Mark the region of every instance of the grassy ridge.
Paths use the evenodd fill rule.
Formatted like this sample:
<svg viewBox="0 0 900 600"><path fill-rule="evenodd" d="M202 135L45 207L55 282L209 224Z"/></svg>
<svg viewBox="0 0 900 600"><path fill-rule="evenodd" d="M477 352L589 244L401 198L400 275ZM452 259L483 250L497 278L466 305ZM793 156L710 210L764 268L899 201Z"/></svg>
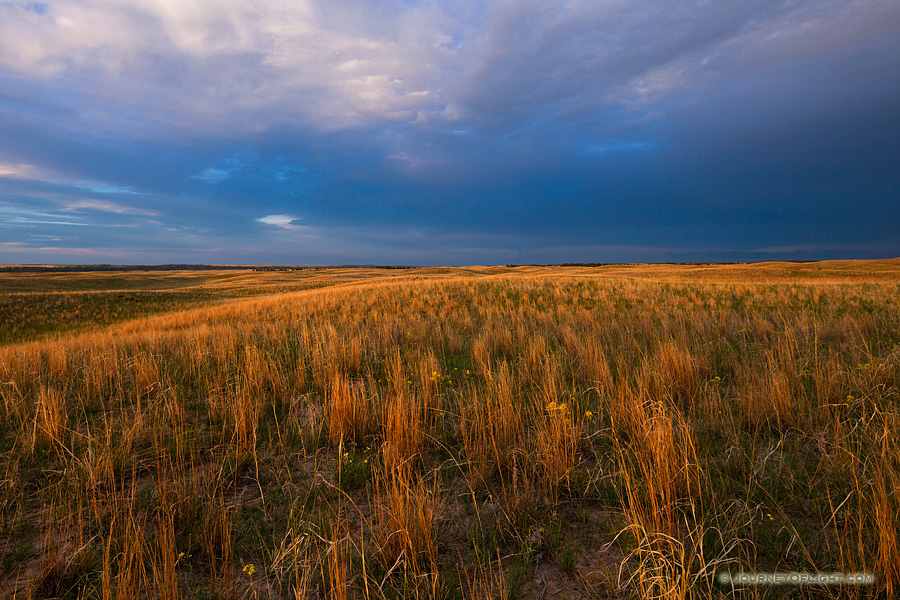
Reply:
<svg viewBox="0 0 900 600"><path fill-rule="evenodd" d="M195 305L213 302L218 299L215 294L198 292L136 292L92 293L73 292L44 294L38 293L0 295L0 319L5 324L0 331L0 345L34 339L43 335L75 331L106 326L111 324L144 316L182 309Z"/></svg>
<svg viewBox="0 0 900 600"><path fill-rule="evenodd" d="M2 395L0 515L1 593L41 597L438 597L714 597L726 594L711 578L715 570L875 571L878 585L844 590L848 596L873 597L898 590L900 487L900 285L879 275L867 280L864 264L844 275L865 284L729 282L735 274L704 273L702 281L686 281L677 268L641 277L585 268L408 272L386 281L348 270L339 287L263 296L137 320L85 334L0 348L0 391ZM781 597L782 588L755 588L749 596ZM800 590L797 597L818 597L813 589Z"/></svg>
<svg viewBox="0 0 900 600"><path fill-rule="evenodd" d="M360 278L380 278L392 272L381 269L338 269L283 272L268 272L246 269L213 271L163 271L44 273L0 273L0 345L36 339L44 335L89 330L132 319L240 298L339 285Z"/></svg>

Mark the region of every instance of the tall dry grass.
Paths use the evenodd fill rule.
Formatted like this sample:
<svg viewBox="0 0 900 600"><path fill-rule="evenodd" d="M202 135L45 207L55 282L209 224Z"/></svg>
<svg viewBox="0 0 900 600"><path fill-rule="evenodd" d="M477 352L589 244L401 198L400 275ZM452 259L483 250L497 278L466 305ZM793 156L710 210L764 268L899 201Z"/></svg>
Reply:
<svg viewBox="0 0 900 600"><path fill-rule="evenodd" d="M684 598L715 596L714 570L874 571L878 584L840 592L864 598L897 593L900 476L898 381L900 374L900 286L891 280L853 286L838 283L664 282L604 278L598 271L577 270L407 279L264 297L159 316L75 336L0 347L1 553L8 576L0 581L0 596L62 597L74 588L102 598L177 597L448 597L457 586L473 597L519 597L545 589L566 589L585 596ZM598 577L609 570L620 573L616 582ZM591 515L608 515L599 526Z"/></svg>

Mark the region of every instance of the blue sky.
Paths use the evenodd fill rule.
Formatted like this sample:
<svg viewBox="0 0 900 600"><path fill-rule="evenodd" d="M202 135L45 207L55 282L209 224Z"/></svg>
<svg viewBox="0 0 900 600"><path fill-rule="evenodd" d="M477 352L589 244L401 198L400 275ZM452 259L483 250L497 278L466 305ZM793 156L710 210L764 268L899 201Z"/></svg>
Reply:
<svg viewBox="0 0 900 600"><path fill-rule="evenodd" d="M474 264L865 258L900 257L900 2L891 1L553 1L370 1L95 0L28 2L0 0L0 263L75 263Z"/></svg>

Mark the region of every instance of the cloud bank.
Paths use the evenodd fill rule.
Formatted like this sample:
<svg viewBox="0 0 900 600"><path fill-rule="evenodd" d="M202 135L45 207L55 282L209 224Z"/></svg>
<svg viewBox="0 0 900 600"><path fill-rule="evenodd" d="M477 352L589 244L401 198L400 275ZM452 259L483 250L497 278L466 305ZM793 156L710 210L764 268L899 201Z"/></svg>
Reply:
<svg viewBox="0 0 900 600"><path fill-rule="evenodd" d="M867 257L900 254L893 230L900 217L900 116L900 4L880 0L707 2L589 1L233 1L76 0L53 2L0 2L0 243L0 262L67 261L81 262L86 251L104 261L472 263L489 262Z"/></svg>

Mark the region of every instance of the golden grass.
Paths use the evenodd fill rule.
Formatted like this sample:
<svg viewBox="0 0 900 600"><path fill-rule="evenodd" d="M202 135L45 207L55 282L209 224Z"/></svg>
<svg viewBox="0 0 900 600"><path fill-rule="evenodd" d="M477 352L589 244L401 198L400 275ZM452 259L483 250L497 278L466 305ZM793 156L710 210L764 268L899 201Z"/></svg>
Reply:
<svg viewBox="0 0 900 600"><path fill-rule="evenodd" d="M328 431L331 442L340 445L346 442L362 442L367 429L368 419L368 403L365 390L360 384L354 385L349 382L344 374L335 374L326 393L326 409L328 417Z"/></svg>
<svg viewBox="0 0 900 600"><path fill-rule="evenodd" d="M86 333L0 347L0 559L8 575L0 580L0 595L17 597L422 598L510 598L534 595L683 598L722 596L711 575L717 570L875 571L876 586L840 590L849 597L889 596L900 588L894 566L900 563L900 445L900 291L896 263L851 264L424 270L386 275L364 270L329 274L330 288L266 295L132 321ZM252 276L215 282L219 286L250 285ZM774 597L778 590L755 589L757 597Z"/></svg>

